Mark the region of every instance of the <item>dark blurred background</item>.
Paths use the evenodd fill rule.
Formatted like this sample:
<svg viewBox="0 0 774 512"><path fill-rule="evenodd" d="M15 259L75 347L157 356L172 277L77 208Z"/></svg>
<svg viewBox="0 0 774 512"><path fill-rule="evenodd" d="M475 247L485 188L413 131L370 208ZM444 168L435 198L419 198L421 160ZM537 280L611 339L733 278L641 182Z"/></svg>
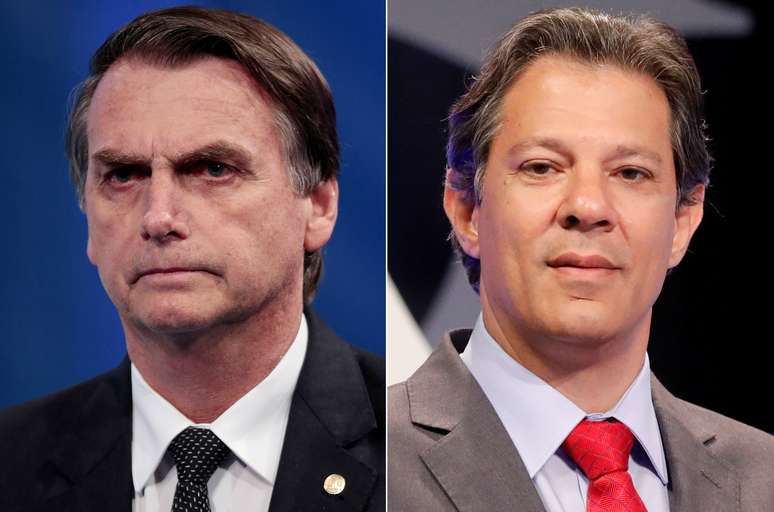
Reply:
<svg viewBox="0 0 774 512"><path fill-rule="evenodd" d="M109 34L145 11L171 6L176 2L150 1L3 1L0 5L0 58L0 113L0 171L6 184L0 188L0 218L5 218L0 263L3 274L0 298L0 407L48 393L114 367L125 354L122 331L115 310L101 287L97 273L86 258L86 225L69 182L63 144L67 100L71 89L87 75L90 56ZM326 248L324 277L314 307L341 336L374 352L384 354L385 182L385 4L359 1L315 2L300 0L264 2L242 0L186 3L242 11L267 20L289 35L316 61L332 87L337 109L342 154L340 215L333 238Z"/></svg>
<svg viewBox="0 0 774 512"><path fill-rule="evenodd" d="M649 13L676 27L687 39L701 74L711 141L710 150L716 160L706 200L704 219L683 262L668 278L654 311L649 354L653 371L675 395L774 433L774 409L770 405L772 363L767 331L770 277L766 266L765 210L774 178L768 163L769 131L763 121L769 100L763 89L770 89L764 76L770 57L765 37L770 22L754 2L685 1L541 2L486 0L479 2L390 0L388 60L388 266L390 276L427 340L434 345L443 331L456 327L471 327L479 312L478 297L471 291L446 239L449 227L441 206L446 128L444 119L453 100L464 91L465 80L476 71L484 51L519 18L541 7L582 5L619 13ZM403 340L389 336L390 354Z"/></svg>

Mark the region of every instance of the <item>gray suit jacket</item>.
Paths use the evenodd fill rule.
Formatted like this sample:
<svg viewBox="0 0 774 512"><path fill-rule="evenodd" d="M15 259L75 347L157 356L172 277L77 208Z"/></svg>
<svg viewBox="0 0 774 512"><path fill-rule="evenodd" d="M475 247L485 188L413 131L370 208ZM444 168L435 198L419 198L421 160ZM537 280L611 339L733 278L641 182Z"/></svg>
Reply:
<svg viewBox="0 0 774 512"><path fill-rule="evenodd" d="M543 512L544 507L515 447L491 404L458 355L468 342L470 331L457 331L450 334L410 379L388 389L388 507L395 512L456 510L468 512L508 511ZM753 512L774 511L774 436L673 397L653 376L652 395L666 455L669 479L668 489L671 512Z"/></svg>

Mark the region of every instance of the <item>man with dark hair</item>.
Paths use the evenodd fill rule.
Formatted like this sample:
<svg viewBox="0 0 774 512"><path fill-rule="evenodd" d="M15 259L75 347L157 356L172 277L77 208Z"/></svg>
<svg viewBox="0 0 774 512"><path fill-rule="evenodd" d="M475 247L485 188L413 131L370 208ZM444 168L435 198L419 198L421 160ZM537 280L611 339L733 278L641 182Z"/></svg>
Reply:
<svg viewBox="0 0 774 512"><path fill-rule="evenodd" d="M774 462L774 437L673 397L651 374L647 355L652 309L668 271L680 263L701 220L711 160L706 148L699 76L685 42L673 29L650 18L626 18L578 8L540 11L520 20L489 53L476 80L451 110L444 206L472 286L480 295L482 314L472 331L453 331L411 378L389 389L389 492L391 510L650 511L722 510L751 511L774 509L770 470Z"/></svg>
<svg viewBox="0 0 774 512"><path fill-rule="evenodd" d="M384 373L382 360L344 343L307 307L318 283L322 261L320 251L330 237L337 217L339 152L332 95L318 67L289 38L267 23L239 13L195 8L173 8L142 15L110 36L94 55L89 78L78 88L69 122L67 144L73 181L88 222L88 255L118 311L129 356L116 370L60 393L0 413L0 451L3 455L0 501L2 510L384 510Z"/></svg>

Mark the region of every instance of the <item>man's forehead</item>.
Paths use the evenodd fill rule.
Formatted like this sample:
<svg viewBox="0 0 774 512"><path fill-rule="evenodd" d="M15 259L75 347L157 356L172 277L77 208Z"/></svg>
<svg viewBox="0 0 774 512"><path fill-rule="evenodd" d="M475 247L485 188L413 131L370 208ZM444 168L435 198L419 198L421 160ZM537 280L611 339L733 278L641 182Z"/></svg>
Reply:
<svg viewBox="0 0 774 512"><path fill-rule="evenodd" d="M122 149L132 151L132 146L148 146L150 142L164 140L171 143L176 154L181 147L210 144L214 139L223 138L232 140L242 138L266 141L274 136L275 114L272 106L264 99L267 95L238 63L225 59L206 57L186 64L169 67L135 58L120 59L108 70L98 86L88 112L87 127L91 153L107 149ZM148 152L146 148L133 150Z"/></svg>
<svg viewBox="0 0 774 512"><path fill-rule="evenodd" d="M204 109L209 104L218 104L226 108L244 109L267 108L271 103L269 95L240 64L233 60L210 56L202 56L183 63L168 65L138 56L128 56L118 60L104 73L97 86L89 108L90 118L95 111L144 104L148 106L184 101L200 103Z"/></svg>
<svg viewBox="0 0 774 512"><path fill-rule="evenodd" d="M178 59L158 57L151 54L146 55L136 52L131 52L121 57L111 64L103 75L103 79L111 75L120 75L124 80L139 72L154 70L160 72L184 72L199 69L208 70L219 76L227 75L233 80L239 82L247 88L255 87L257 89L261 89L247 69L235 59L206 54L188 56Z"/></svg>
<svg viewBox="0 0 774 512"><path fill-rule="evenodd" d="M660 164L671 151L671 113L666 95L653 78L617 66L589 64L577 60L559 56L547 56L539 58L513 81L506 92L501 107L501 131L508 132L507 151L511 153L534 147L538 147L565 152L574 144L578 146L594 141L605 141L606 152L620 156L640 156Z"/></svg>
<svg viewBox="0 0 774 512"><path fill-rule="evenodd" d="M601 86L606 86L631 96L643 96L664 101L664 106L668 108L666 93L654 78L643 72L636 71L612 62L588 62L574 57L557 54L549 54L535 59L510 80L504 98L504 102L517 105L518 95L526 92L539 93L546 97L551 97L553 101L561 99L576 103L587 97L593 96ZM574 96L563 96L569 86L573 87ZM529 106L530 102L524 102L522 106Z"/></svg>

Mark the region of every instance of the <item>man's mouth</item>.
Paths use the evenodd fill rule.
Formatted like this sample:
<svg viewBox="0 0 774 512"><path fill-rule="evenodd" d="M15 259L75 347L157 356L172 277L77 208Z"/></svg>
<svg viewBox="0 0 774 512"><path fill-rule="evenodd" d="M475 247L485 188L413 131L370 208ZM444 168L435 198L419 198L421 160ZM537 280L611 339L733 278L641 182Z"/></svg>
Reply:
<svg viewBox="0 0 774 512"><path fill-rule="evenodd" d="M202 272L211 273L207 269L200 267L153 267L155 268L144 269L138 272L134 283L144 278L150 278L155 280L172 279L190 274Z"/></svg>
<svg viewBox="0 0 774 512"><path fill-rule="evenodd" d="M554 268L598 269L615 270L621 268L614 264L607 258L599 254L582 255L572 252L567 252L547 262L548 266Z"/></svg>

